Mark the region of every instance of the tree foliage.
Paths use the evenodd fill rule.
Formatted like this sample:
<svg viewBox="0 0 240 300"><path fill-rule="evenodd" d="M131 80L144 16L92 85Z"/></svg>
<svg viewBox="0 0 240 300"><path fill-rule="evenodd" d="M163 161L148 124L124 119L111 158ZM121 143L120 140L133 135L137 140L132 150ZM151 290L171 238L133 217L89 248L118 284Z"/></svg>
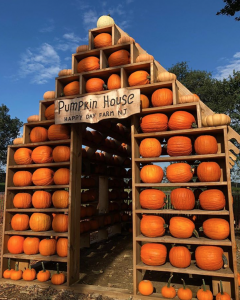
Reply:
<svg viewBox="0 0 240 300"><path fill-rule="evenodd" d="M234 16L236 12L239 12L240 10L240 1L238 0L224 0L224 1L226 4L223 9L216 13L216 15L221 15ZM237 21L240 21L240 17L235 17L236 22Z"/></svg>

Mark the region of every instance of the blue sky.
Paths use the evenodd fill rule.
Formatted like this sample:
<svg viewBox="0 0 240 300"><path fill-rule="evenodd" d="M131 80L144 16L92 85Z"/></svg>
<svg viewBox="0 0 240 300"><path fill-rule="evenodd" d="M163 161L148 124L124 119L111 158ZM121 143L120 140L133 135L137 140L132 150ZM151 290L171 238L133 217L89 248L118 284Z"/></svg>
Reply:
<svg viewBox="0 0 240 300"><path fill-rule="evenodd" d="M87 38L88 30L96 27L96 23L99 16L110 13L118 25L138 42L148 53L153 55L166 69L178 62L187 61L192 69L206 70L213 73L216 78L223 78L231 74L233 69L240 70L240 22L235 21L233 17L221 16L216 16L216 12L224 6L224 2L220 0L203 0L199 1L187 0L153 0L149 1L137 0L124 0L120 1L108 0L97 1L75 0L64 1L60 0L43 0L39 1L21 0L0 0L0 19L1 37L0 58L1 62L0 75L1 103L7 104L12 117L18 116L24 123L29 115L38 114L39 102L42 98L45 91L55 89L55 79L60 69L71 68L71 55L75 52L76 46L88 43Z"/></svg>

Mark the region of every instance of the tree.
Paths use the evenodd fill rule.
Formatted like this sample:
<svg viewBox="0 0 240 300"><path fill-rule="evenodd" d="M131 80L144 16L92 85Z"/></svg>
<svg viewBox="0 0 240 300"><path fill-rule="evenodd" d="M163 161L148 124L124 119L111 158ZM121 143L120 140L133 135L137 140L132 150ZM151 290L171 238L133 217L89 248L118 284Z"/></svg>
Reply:
<svg viewBox="0 0 240 300"><path fill-rule="evenodd" d="M234 16L236 12L239 12L240 10L240 1L238 0L224 0L224 1L226 4L223 9L216 13L216 15L221 15ZM240 17L235 17L236 22L237 21L240 21Z"/></svg>
<svg viewBox="0 0 240 300"><path fill-rule="evenodd" d="M13 139L15 139L19 134L20 128L22 127L23 123L17 117L13 118L8 114L9 110L6 105L2 104L0 107L0 141L1 139L0 148L0 174L6 173L4 171L4 167L6 163L7 157L7 146L12 143Z"/></svg>

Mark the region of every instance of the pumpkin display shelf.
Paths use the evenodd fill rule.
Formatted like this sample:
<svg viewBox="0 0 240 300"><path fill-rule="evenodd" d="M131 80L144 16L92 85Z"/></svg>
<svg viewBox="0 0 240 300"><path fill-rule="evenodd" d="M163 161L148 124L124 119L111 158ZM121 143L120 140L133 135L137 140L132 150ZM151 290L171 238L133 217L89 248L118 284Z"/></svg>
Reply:
<svg viewBox="0 0 240 300"><path fill-rule="evenodd" d="M221 279L225 290L230 294L232 298L238 300L238 291L236 257L236 248L231 190L230 171L234 164L239 150L230 140L235 138L240 144L240 136L229 126L229 118L211 117L214 113L197 96L193 94L177 80L174 74L167 73L163 67L137 43L115 24L89 30L89 44L77 47L77 53L72 55L72 69L61 71L55 81L55 90L46 92L43 100L39 100L39 114L28 118L28 123L24 124L23 137L17 140L8 148L3 228L3 242L1 254L1 276L8 267L8 259L11 258L11 268L18 262L20 271L28 267L30 260L59 262L67 264L66 285L70 286L78 282L81 268L80 248L89 247L92 242L106 239L122 231L122 226L132 222L133 230L133 296L144 299L155 298L164 299L159 292L146 297L139 293L138 286L147 271L154 271L172 274L186 274L198 280L200 286L203 278L210 281L214 297L218 292L218 285ZM141 107L140 112L125 119L101 121L95 124L75 124L59 125L55 124L55 100L72 99L89 95L100 95L120 87L128 90L137 89L151 100L154 107ZM162 209L143 209L140 204L140 193L145 189L154 189L159 190L168 187L209 190L214 189L221 191L226 199L225 207L220 210L205 210L197 206L190 210L174 209L170 202ZM161 216L168 225L173 217L182 217L195 220L196 226L213 216L227 220L230 226L230 234L224 239L211 239L203 234L198 238L191 236L187 238L175 237L166 230L164 235L156 237L148 237L141 232L141 221L144 216ZM220 180L206 181L198 181L195 172L193 179L181 183L174 181L174 174L172 182L161 182L163 176L158 167L160 163L186 163L196 168L201 163L217 162ZM61 257L56 254L48 256L38 254L28 255L24 253L9 253L8 242L14 235L21 241L26 237L50 238L68 238L67 256ZM202 135L211 135L217 140L217 151L212 154L198 154L193 151L183 155L168 156L165 148L170 138L183 136L192 142ZM194 255L198 246L219 246L228 260L228 266L214 271L198 268L199 257ZM50 204L40 208L30 205L34 194L42 191L52 194L61 191L69 192L68 205L61 207ZM30 217L35 214L42 214L45 222L50 224L49 229L33 230L32 226L16 230L12 228L12 220L19 212ZM174 267L167 259L172 244L187 246L191 253L191 262L187 268ZM162 264L152 265L144 263L141 259L141 248L151 251L150 243L161 249L167 256ZM141 142L148 138L157 139L163 145L162 154L155 157L142 157L139 150ZM155 172L146 171L146 176L158 176L161 180L154 183L141 181L140 172L153 163ZM55 217L65 219L68 215L67 231L52 230ZM56 157L56 161L51 159L58 146L68 150L68 159ZM167 100L163 106L159 106L158 92L165 91L167 97L171 94L171 103ZM174 118L178 114L184 114L185 122L192 123L187 127L179 127ZM15 196L20 194L28 195L17 205ZM40 216L35 226L42 226ZM33 151L36 155L36 160L31 161ZM35 280L26 284L37 284ZM88 199L88 193L94 197ZM102 33L106 39L101 40Z"/></svg>

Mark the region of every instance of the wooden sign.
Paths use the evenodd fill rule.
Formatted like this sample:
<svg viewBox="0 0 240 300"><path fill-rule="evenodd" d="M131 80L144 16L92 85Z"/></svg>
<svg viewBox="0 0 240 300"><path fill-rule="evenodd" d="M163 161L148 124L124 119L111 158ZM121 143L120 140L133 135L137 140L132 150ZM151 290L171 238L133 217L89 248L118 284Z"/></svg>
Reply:
<svg viewBox="0 0 240 300"><path fill-rule="evenodd" d="M83 97L71 99L63 99L55 101L55 124L78 123L84 122L89 123L96 123L102 120L113 118L120 119L129 117L131 115L136 114L140 112L140 89L129 90L124 88L113 91L107 92L105 94L97 95L90 95Z"/></svg>

